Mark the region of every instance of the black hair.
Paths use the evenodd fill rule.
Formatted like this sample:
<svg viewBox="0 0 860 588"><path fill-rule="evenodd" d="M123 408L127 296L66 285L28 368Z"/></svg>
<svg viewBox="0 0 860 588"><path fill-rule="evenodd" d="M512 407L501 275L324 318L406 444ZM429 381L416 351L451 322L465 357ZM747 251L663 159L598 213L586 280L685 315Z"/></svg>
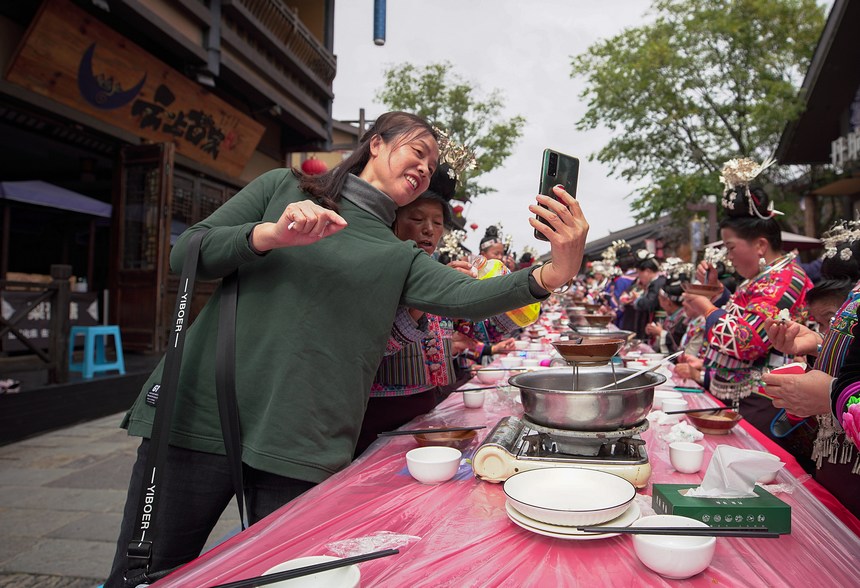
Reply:
<svg viewBox="0 0 860 588"><path fill-rule="evenodd" d="M491 225L487 227L487 228L483 237L480 242L480 250L485 249L484 244L493 241L502 242L501 236L499 230L499 228L495 225Z"/></svg>
<svg viewBox="0 0 860 588"><path fill-rule="evenodd" d="M444 163L439 165L434 173L431 177L428 189L415 200L425 199L441 202L443 215L446 226L452 226L453 216L453 212L450 205L450 200L454 195L456 188L456 179L450 177L449 173L450 167L448 164Z"/></svg>
<svg viewBox="0 0 860 588"><path fill-rule="evenodd" d="M679 279L671 282L666 282L661 289L668 299L676 304L681 305L681 297L684 292Z"/></svg>
<svg viewBox="0 0 860 588"><path fill-rule="evenodd" d="M628 246L616 248L616 264L624 273L630 269L636 267L636 260L632 249Z"/></svg>
<svg viewBox="0 0 860 588"><path fill-rule="evenodd" d="M770 204L770 200L765 191L757 186L752 186L747 190L746 186L741 185L727 191L727 197L734 193L734 208L725 208L726 215L719 224L720 229L727 228L732 230L740 237L748 241L763 237L767 240L773 250L780 251L782 247L781 227L774 218L761 218L751 211L750 202L761 215L766 215Z"/></svg>
<svg viewBox="0 0 860 588"><path fill-rule="evenodd" d="M831 279L845 279L854 282L860 281L860 240L844 241L835 244L836 254L830 257L823 257L820 271L822 280ZM848 259L842 259L841 254L847 248L851 254Z"/></svg>
<svg viewBox="0 0 860 588"><path fill-rule="evenodd" d="M431 125L424 119L414 114L398 111L393 111L381 115L365 133L361 139L359 146L345 159L331 170L322 174L314 175L305 174L294 167L292 171L300 180L299 187L318 200L322 206L337 211L342 189L347 177L350 173L357 175L361 173L370 159L370 143L372 138L377 135L387 144L393 141L401 142L427 134L436 139L436 135Z"/></svg>
<svg viewBox="0 0 860 588"><path fill-rule="evenodd" d="M806 297L807 304L826 299L838 299L839 303L847 299L856 281L855 280L840 278L824 278L817 285L807 292Z"/></svg>
<svg viewBox="0 0 860 588"><path fill-rule="evenodd" d="M659 264L655 258L651 257L637 261L635 266L637 270L651 270L655 272L659 272L660 268Z"/></svg>

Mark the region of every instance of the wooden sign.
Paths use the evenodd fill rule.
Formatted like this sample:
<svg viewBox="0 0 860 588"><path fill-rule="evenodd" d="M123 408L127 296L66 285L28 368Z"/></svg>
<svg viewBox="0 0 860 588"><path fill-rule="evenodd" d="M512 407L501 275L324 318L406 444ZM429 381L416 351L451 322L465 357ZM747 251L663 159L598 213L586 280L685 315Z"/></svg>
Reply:
<svg viewBox="0 0 860 588"><path fill-rule="evenodd" d="M264 127L143 50L97 19L67 0L46 0L28 30L6 75L7 80L154 142L173 142L178 152L230 176L239 177L261 138Z"/></svg>

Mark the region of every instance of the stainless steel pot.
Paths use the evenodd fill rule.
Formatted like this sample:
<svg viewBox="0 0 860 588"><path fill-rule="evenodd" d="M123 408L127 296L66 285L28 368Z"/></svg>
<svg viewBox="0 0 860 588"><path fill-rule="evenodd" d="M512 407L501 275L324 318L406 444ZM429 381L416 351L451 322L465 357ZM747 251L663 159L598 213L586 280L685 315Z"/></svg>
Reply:
<svg viewBox="0 0 860 588"><path fill-rule="evenodd" d="M574 336L583 336L591 338L623 338L629 341L635 333L629 330L611 329L604 327L577 325L571 324L570 327L574 333Z"/></svg>
<svg viewBox="0 0 860 588"><path fill-rule="evenodd" d="M554 428L579 431L609 431L630 427L644 420L652 405L655 386L667 381L665 376L651 372L645 373L622 384L619 389L593 390L598 387L614 382L613 373L609 365L590 368L580 368L576 377L578 390L574 390L574 374L572 368L540 370L515 375L509 379L509 384L519 388L525 414L535 423ZM637 371L616 366L615 376L618 380Z"/></svg>

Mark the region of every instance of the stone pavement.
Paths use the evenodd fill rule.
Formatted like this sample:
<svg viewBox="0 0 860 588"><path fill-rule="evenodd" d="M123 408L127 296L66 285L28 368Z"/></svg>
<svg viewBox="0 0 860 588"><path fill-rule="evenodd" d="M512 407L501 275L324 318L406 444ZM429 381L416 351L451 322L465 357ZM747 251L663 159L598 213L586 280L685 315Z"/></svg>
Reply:
<svg viewBox="0 0 860 588"><path fill-rule="evenodd" d="M0 588L60 587L69 588L95 588L106 576L113 558L129 478L139 439L130 437L118 427L122 415L118 414L0 447ZM227 509L210 537L209 547L238 529L239 522L235 501Z"/></svg>

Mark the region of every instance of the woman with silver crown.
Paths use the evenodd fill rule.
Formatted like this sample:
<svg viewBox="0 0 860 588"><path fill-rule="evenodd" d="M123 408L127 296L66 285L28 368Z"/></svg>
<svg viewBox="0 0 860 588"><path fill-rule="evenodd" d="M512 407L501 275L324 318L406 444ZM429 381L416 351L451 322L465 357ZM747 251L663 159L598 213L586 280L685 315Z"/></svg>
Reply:
<svg viewBox="0 0 860 588"><path fill-rule="evenodd" d="M825 246L821 267L822 279L813 291L833 283L847 284L847 291L841 302L831 306L832 318L821 326L820 333L794 322L766 321L765 325L774 346L786 353L816 356L814 369L802 375L765 374L766 393L773 398L774 405L798 417L816 417L818 429L812 448L812 458L815 462L814 478L856 516L860 517L860 452L856 451L860 440L857 427L845 416L851 406L849 398L860 389L854 376L854 392L850 391L851 373L857 373L858 354L849 351L858 347L856 327L860 305L860 221L839 221L822 236Z"/></svg>
<svg viewBox="0 0 860 588"><path fill-rule="evenodd" d="M704 261L697 267L696 276L700 282L721 288L722 293L711 299L704 296L684 294L686 302L705 317L705 385L714 396L737 408L748 421L776 441L781 440L770 433L770 425L777 411L767 398L758 394L762 371L766 368L781 365L791 360L774 350L764 326L764 320L785 317L804 322L806 314L805 294L813 285L793 256L782 251L781 227L774 217L778 214L764 190L750 184L772 161L759 165L749 159L734 159L724 165L721 179L725 186L722 202L726 215L720 223L720 233L726 247L728 258L744 280L732 296L720 283L712 265Z"/></svg>

